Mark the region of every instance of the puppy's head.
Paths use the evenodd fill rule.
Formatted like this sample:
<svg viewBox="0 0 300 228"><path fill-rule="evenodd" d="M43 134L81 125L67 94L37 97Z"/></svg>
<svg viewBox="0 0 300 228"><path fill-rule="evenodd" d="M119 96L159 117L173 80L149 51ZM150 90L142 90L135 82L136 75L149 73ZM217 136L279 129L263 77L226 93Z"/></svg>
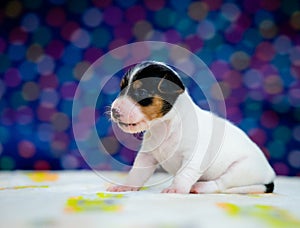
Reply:
<svg viewBox="0 0 300 228"><path fill-rule="evenodd" d="M162 117L168 113L172 108L178 96L184 92L185 88L177 73L171 68L163 63L151 61L147 61L136 65L125 74L120 85L120 95L113 103L111 109L111 119L118 124L118 125L124 132L133 133L141 132L149 129L151 121Z"/></svg>

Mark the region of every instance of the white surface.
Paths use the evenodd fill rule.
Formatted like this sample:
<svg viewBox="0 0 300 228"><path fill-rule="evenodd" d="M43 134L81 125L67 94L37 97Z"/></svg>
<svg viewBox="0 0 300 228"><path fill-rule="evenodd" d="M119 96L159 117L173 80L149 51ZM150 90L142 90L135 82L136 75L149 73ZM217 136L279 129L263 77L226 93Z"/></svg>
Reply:
<svg viewBox="0 0 300 228"><path fill-rule="evenodd" d="M109 195L103 199L106 205L115 205L117 209L112 211L87 205L83 211L70 210L67 203L68 199L79 196L92 201L99 198L96 193L103 193L109 183L91 171L67 171L42 173L17 171L18 172L0 172L0 227L242 227L296 227L300 227L300 178L284 177L278 177L275 182L275 194L246 195L230 194L183 195L177 194L160 194L161 190L168 185L168 182L145 189L139 192L129 192L118 198ZM104 172L100 175L113 180L123 180L126 174L114 172ZM155 174L151 181L162 180L166 179L164 174Z"/></svg>

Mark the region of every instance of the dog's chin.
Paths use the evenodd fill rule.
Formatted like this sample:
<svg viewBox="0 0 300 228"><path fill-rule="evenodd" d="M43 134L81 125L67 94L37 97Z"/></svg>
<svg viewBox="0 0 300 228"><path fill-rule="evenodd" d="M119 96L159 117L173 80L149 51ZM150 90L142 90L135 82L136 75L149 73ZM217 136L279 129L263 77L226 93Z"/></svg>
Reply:
<svg viewBox="0 0 300 228"><path fill-rule="evenodd" d="M125 132L128 133L133 134L142 132L148 130L148 125L146 121L143 120L135 123L126 123L119 121L117 123L120 129Z"/></svg>

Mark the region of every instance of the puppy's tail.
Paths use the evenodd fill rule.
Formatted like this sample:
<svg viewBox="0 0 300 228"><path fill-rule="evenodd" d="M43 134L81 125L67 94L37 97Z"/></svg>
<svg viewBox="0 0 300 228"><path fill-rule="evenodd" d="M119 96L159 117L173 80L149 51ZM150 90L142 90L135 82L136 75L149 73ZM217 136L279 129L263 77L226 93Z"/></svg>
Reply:
<svg viewBox="0 0 300 228"><path fill-rule="evenodd" d="M226 193L245 194L253 193L272 193L274 190L274 183L272 182L268 184L265 184L244 186L230 188L223 191L221 192Z"/></svg>
<svg viewBox="0 0 300 228"><path fill-rule="evenodd" d="M266 193L273 193L274 189L274 182L272 182L268 184L265 184L266 189L265 192Z"/></svg>

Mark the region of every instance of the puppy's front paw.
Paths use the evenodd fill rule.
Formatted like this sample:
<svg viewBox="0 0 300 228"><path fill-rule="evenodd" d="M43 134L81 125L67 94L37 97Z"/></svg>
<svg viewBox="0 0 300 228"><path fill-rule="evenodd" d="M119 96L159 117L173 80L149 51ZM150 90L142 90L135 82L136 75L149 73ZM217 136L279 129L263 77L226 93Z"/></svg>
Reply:
<svg viewBox="0 0 300 228"><path fill-rule="evenodd" d="M115 185L117 186L111 186L107 188L107 191L112 192L118 192L133 191L137 191L141 188L137 187L127 186L119 185Z"/></svg>
<svg viewBox="0 0 300 228"><path fill-rule="evenodd" d="M164 193L171 193L186 194L190 192L182 188L175 187L169 186L171 187L166 188L161 192Z"/></svg>

